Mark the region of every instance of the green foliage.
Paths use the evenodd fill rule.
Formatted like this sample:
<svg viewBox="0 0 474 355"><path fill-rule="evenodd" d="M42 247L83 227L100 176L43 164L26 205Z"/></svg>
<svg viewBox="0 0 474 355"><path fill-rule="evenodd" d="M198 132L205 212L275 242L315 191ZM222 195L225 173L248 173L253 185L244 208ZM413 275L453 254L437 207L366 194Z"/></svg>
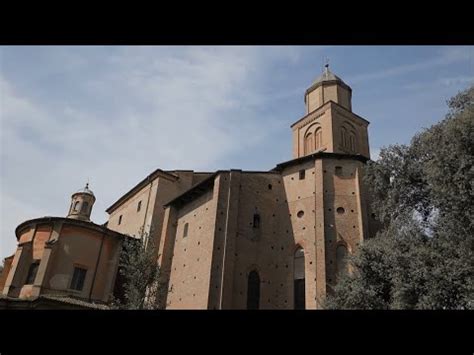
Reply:
<svg viewBox="0 0 474 355"><path fill-rule="evenodd" d="M373 199L372 208L383 224L383 228L375 238L366 241L349 260L353 272L342 276L325 304L328 309L474 309L474 303L474 136L474 86L448 100L450 111L444 120L416 135L409 145L393 145L382 150L378 161L367 163L365 181Z"/></svg>
<svg viewBox="0 0 474 355"><path fill-rule="evenodd" d="M154 240L148 234L141 232L139 238L126 238L123 242L119 265L119 272L122 282L122 297L113 301L113 308L126 309L159 309L163 307L160 303L162 296L162 287L160 281L160 273Z"/></svg>

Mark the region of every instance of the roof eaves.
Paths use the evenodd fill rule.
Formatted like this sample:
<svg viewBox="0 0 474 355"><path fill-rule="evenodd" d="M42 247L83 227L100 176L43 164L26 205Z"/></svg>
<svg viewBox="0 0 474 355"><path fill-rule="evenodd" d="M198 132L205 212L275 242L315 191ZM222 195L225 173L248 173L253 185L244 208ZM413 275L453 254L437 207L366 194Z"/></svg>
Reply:
<svg viewBox="0 0 474 355"><path fill-rule="evenodd" d="M281 171L286 167L294 165L315 159L325 158L342 159L353 159L361 161L365 163L369 160L368 158L359 154L355 154L335 153L321 151L312 154L301 157L277 164L275 168L271 170L277 171Z"/></svg>
<svg viewBox="0 0 474 355"><path fill-rule="evenodd" d="M290 126L290 128L292 128L299 123L311 115L316 114L317 116L317 112L323 109L324 107L329 106L332 101L328 101L314 110L310 112L301 118L299 119Z"/></svg>
<svg viewBox="0 0 474 355"><path fill-rule="evenodd" d="M51 222L61 221L66 224L73 225L90 229L103 233L106 233L115 237L124 238L132 238L132 237L118 232L110 229L102 225L100 225L90 221L85 221L64 217L42 217L28 220L23 222L17 226L15 230L15 235L19 241L19 232L30 224L46 223Z"/></svg>
<svg viewBox="0 0 474 355"><path fill-rule="evenodd" d="M217 170L217 171L197 184L191 187L162 206L167 207L178 202L183 200L186 196L188 196L194 191L198 189L206 189L212 185L213 185L214 180L217 175L222 172L226 171L228 170Z"/></svg>
<svg viewBox="0 0 474 355"><path fill-rule="evenodd" d="M157 169L154 171L136 185L126 193L119 198L119 199L106 209L106 212L110 214L112 212L137 192L142 189L145 185L159 176L169 179L171 181L175 181L179 179L179 177L172 173L168 171L164 171L160 169Z"/></svg>

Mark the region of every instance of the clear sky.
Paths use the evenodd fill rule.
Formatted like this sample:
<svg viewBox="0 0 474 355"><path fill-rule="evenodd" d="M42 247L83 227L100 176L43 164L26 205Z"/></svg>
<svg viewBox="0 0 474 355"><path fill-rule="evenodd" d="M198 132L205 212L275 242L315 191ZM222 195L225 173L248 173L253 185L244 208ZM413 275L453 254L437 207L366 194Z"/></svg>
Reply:
<svg viewBox="0 0 474 355"><path fill-rule="evenodd" d="M370 121L369 136L372 157L376 157L380 148L395 143L408 143L414 133L441 120L447 111L446 100L474 82L474 47L388 46L369 46L293 47L289 46L153 47L97 47L24 47L0 47L0 135L1 139L0 242L0 257L11 255L16 248L15 227L27 219L45 216L65 216L69 207L71 194L85 185L87 179L97 198L92 215L93 222L103 223L108 219L105 209L156 168L208 171L227 169L269 170L280 162L291 159L291 124L304 115L304 91L322 71L324 57L329 57L331 70L353 88L353 111Z"/></svg>

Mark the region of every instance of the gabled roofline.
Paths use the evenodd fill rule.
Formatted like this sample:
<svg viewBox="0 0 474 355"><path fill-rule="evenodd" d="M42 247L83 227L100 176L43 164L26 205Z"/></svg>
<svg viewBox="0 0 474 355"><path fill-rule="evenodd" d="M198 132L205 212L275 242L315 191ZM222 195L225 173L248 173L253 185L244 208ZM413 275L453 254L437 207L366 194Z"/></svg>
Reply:
<svg viewBox="0 0 474 355"><path fill-rule="evenodd" d="M315 114L318 111L323 109L324 107L329 105L332 101L330 100L325 103L307 114L292 124L291 123L290 128L292 128L300 122L302 121L311 115Z"/></svg>
<svg viewBox="0 0 474 355"><path fill-rule="evenodd" d="M180 204L194 198L196 195L200 195L208 189L214 185L214 180L217 175L222 172L226 172L229 170L217 170L217 171L197 184L190 187L190 188L163 205L165 207L172 205Z"/></svg>
<svg viewBox="0 0 474 355"><path fill-rule="evenodd" d="M342 109L348 113L349 113L355 116L359 119L367 123L367 124L371 124L369 123L371 122L362 117L358 115L352 111L337 103L331 100L328 102L330 102L337 106L337 107Z"/></svg>
<svg viewBox="0 0 474 355"><path fill-rule="evenodd" d="M110 214L132 196L147 185L148 183L152 181L158 177L162 177L166 179L171 181L175 181L179 179L178 175L173 174L169 171L164 171L161 169L157 169L151 173L121 197L109 207L105 211Z"/></svg>

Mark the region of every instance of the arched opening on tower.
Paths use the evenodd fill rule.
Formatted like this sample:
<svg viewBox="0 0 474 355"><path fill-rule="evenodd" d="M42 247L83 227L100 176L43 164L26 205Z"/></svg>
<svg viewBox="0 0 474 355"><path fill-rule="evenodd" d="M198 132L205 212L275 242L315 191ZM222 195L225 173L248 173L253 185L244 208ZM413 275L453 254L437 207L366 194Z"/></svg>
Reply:
<svg viewBox="0 0 474 355"><path fill-rule="evenodd" d="M304 151L305 155L309 154L310 153L314 150L313 135L312 131L305 136L304 145Z"/></svg>
<svg viewBox="0 0 474 355"><path fill-rule="evenodd" d="M88 202L84 202L82 205L81 209L81 213L86 214L88 213Z"/></svg>
<svg viewBox="0 0 474 355"><path fill-rule="evenodd" d="M351 132L350 139L350 149L352 152L356 152L357 151L356 136L355 132Z"/></svg>
<svg viewBox="0 0 474 355"><path fill-rule="evenodd" d="M345 127L341 127L341 145L345 150L347 143L347 131Z"/></svg>
<svg viewBox="0 0 474 355"><path fill-rule="evenodd" d="M259 309L260 293L260 278L258 273L255 269L249 273L248 279L247 298L247 309Z"/></svg>
<svg viewBox="0 0 474 355"><path fill-rule="evenodd" d="M294 309L305 309L305 266L304 249L299 246L296 250L294 256Z"/></svg>
<svg viewBox="0 0 474 355"><path fill-rule="evenodd" d="M315 131L315 149L317 150L321 148L322 148L323 144L322 143L322 130L323 129L319 128Z"/></svg>

